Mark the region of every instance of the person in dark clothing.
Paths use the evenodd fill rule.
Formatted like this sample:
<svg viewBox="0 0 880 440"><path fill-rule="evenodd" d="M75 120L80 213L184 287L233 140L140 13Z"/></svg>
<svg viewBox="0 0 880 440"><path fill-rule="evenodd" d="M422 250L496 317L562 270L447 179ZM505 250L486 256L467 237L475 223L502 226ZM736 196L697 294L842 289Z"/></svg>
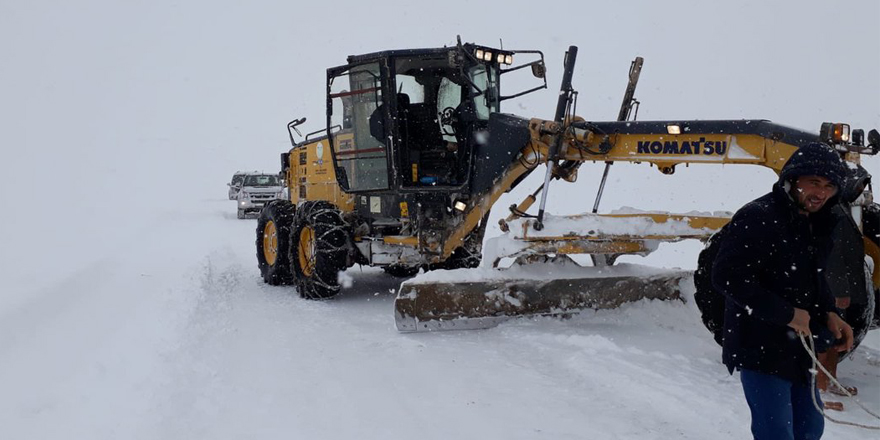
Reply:
<svg viewBox="0 0 880 440"><path fill-rule="evenodd" d="M832 236L834 243L834 248L828 259L824 272L830 288L836 300L836 305L845 320L852 324L860 317L856 314L864 311L868 302L869 287L865 274L865 247L859 223L852 215L853 204L862 196L865 189L870 183L872 177L863 167L856 165L849 168L839 198L839 203L831 209L836 220ZM835 380L839 358L837 350L829 350L818 356L820 362ZM817 385L820 391L828 391L834 394L845 395L844 391L829 385L829 378L820 370L817 375ZM839 402L826 402L826 409L843 410L843 404ZM855 395L859 392L856 387L846 387L846 394Z"/></svg>
<svg viewBox="0 0 880 440"><path fill-rule="evenodd" d="M789 158L771 192L747 204L734 215L719 249L712 271L712 283L725 297L725 312L723 333L723 361L730 371L740 370L744 393L752 415L751 430L755 439L819 439L824 429L824 418L813 408L812 397L819 392L811 386L811 359L797 335L809 335L815 339L817 350L822 351L832 343L832 336L843 341L833 349L848 349L853 343L852 330L838 315L833 296L822 273L824 258L832 245L830 238L834 222L829 210L834 205L845 174L845 166L839 154L825 144L813 143L800 148Z"/></svg>

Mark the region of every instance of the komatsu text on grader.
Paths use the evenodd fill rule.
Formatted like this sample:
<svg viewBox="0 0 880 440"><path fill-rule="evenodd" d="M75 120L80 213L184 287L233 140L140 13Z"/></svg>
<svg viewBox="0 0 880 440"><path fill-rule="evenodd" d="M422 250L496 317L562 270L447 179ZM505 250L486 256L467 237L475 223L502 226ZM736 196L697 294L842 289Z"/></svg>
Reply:
<svg viewBox="0 0 880 440"><path fill-rule="evenodd" d="M542 52L503 50L459 42L454 47L385 51L349 57L346 65L327 69L326 126L296 143L293 133L305 119L292 121L288 127L293 148L280 156L290 199L272 202L261 211L256 234L257 257L264 281L270 284L295 284L300 295L312 299L333 297L340 289L338 273L355 264L378 266L394 276L411 276L420 270L463 269L454 283L432 271L402 283L395 302L396 324L400 331L487 327L514 315L559 313L586 308L612 307L634 299L677 297L681 281L693 275L687 271L650 270L614 264L619 255L649 253L661 242L708 238L729 221L728 217L635 212L612 214L596 214L605 182L604 176L592 213L568 217L545 215L546 196L552 180L574 181L582 162L605 162L605 177L612 162L650 163L664 174L672 174L678 164L753 164L779 171L799 145L818 140L832 144L848 161L858 163L861 154L877 154L880 136L874 129L868 137L844 124L824 124L818 135L759 120L691 120L629 121L638 108L633 96L642 64L640 57L633 62L621 110L616 121L594 122L574 115L576 96L571 83L578 48L571 46L566 54L562 84L554 120L532 119L501 113L501 102L547 87ZM544 184L512 211L500 226L507 233L482 252L488 214L498 200L541 165L546 165ZM572 265L569 254L590 254L594 265L571 277L572 271L524 270L506 271L495 267L505 257L521 268L534 264ZM537 86L511 95L502 95L501 80L517 71ZM857 205L871 205L870 185ZM875 261L879 261L876 243L867 242ZM870 294L880 281L875 267ZM534 216L526 213L536 201L541 201Z"/></svg>

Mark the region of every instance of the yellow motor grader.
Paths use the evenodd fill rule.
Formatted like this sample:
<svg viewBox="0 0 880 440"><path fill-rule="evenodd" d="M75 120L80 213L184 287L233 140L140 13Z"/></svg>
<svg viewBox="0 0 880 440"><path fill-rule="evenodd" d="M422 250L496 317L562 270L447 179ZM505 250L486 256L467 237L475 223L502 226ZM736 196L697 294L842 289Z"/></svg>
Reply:
<svg viewBox="0 0 880 440"><path fill-rule="evenodd" d="M294 284L302 298L329 298L340 292L338 273L355 264L381 267L390 274L404 277L428 271L402 284L395 302L395 318L399 331L483 328L515 315L564 313L584 308L612 307L639 298L675 298L691 273L614 264L619 255L649 253L661 242L708 238L728 222L728 216L636 212L596 213L610 165L615 162L649 163L670 176L679 164L750 164L768 167L778 172L800 145L819 140L831 144L849 161L857 165L861 154L877 154L880 136L875 129L867 136L845 124L823 124L818 136L763 120L691 120L633 121L639 105L634 95L643 59L634 60L617 121L589 121L574 115L577 95L571 83L578 49L572 45L566 53L562 86L553 120L531 119L500 112L504 101L547 88L544 55L538 51L506 50L459 42L451 48L392 50L348 57L348 64L327 69L325 126L298 141L294 138L305 118L287 124L293 147L280 157L290 199L270 202L260 213L256 234L257 258L263 279L270 284ZM544 212L548 189L554 180L575 181L580 164L587 162L605 163L605 172L592 213L559 218ZM544 164L544 183L501 222L505 235L482 247L487 220L496 201ZM527 77L535 86L504 96L501 81L512 76ZM567 255L590 254L594 266L581 268ZM510 259L517 270L500 269L499 261ZM872 204L869 186L860 203ZM528 269L550 263L555 269ZM527 212L538 201L535 215Z"/></svg>

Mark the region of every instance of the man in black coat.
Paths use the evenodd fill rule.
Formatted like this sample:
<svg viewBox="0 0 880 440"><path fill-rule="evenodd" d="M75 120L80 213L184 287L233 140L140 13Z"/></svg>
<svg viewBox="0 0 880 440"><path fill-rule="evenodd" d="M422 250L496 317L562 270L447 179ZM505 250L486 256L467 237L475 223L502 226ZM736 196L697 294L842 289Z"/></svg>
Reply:
<svg viewBox="0 0 880 440"><path fill-rule="evenodd" d="M824 259L832 245L830 238L834 222L829 209L834 205L845 174L845 166L839 154L826 144L814 143L799 148L786 163L772 192L747 204L733 216L713 266L712 283L726 297L723 336L723 361L730 371L740 370L744 393L752 414L751 430L755 439L819 439L824 429L824 418L813 406L813 395L818 400L818 392L811 383L811 359L797 334L810 335L824 351L832 336L843 341L833 349L844 350L850 348L853 341L851 328L838 315L833 296L822 273Z"/></svg>

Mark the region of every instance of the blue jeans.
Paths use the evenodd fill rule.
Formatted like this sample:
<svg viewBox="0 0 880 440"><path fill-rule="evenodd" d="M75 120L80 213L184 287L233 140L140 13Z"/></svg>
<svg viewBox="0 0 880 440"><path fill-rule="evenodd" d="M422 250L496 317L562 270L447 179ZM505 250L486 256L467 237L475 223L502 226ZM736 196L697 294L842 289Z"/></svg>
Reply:
<svg viewBox="0 0 880 440"><path fill-rule="evenodd" d="M776 376L762 373L752 370L742 369L741 380L745 396L751 411L751 430L755 440L819 440L824 432L824 419L814 406L811 394L815 393L816 400L822 408L817 388L811 389L810 384L796 384Z"/></svg>

